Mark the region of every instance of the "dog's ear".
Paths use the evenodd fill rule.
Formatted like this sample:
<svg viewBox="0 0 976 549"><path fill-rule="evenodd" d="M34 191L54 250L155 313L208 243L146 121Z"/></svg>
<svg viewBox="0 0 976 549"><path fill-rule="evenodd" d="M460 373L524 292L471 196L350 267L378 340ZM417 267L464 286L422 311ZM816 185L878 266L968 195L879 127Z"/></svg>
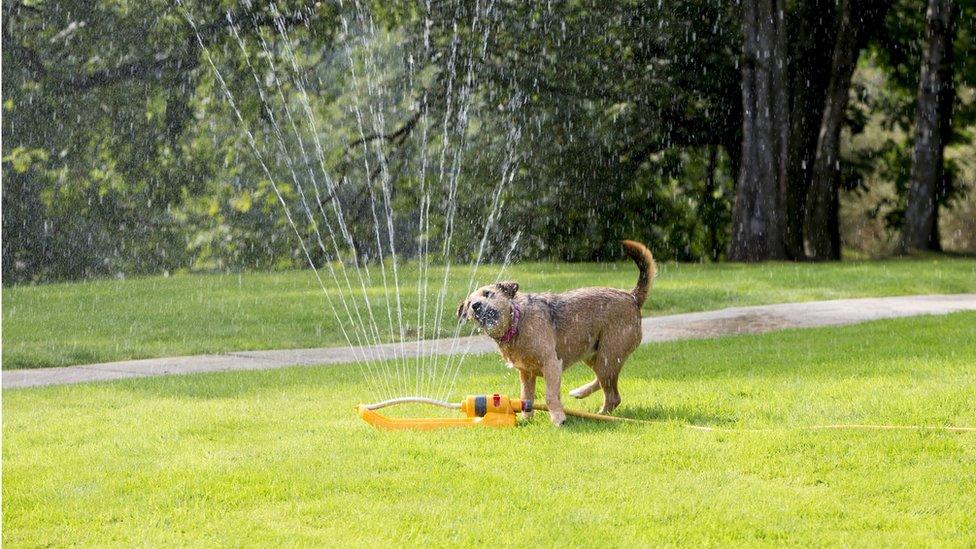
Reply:
<svg viewBox="0 0 976 549"><path fill-rule="evenodd" d="M509 299L514 298L519 288L518 283L513 281L507 281L501 282L495 284L499 291L506 295Z"/></svg>
<svg viewBox="0 0 976 549"><path fill-rule="evenodd" d="M458 319L464 318L463 317L465 311L466 301L467 300L463 300L459 302L457 310L457 315Z"/></svg>

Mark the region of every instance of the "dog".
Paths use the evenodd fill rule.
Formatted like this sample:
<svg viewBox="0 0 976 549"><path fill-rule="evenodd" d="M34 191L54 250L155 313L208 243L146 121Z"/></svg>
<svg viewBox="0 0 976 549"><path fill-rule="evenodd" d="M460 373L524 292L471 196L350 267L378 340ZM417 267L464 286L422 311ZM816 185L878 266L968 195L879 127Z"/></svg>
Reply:
<svg viewBox="0 0 976 549"><path fill-rule="evenodd" d="M570 396L583 399L602 388L605 397L601 413L610 414L621 402L618 386L618 378L624 362L640 343L642 336L640 310L647 298L657 271L651 252L643 244L625 239L622 245L627 255L636 263L639 273L636 287L631 292L605 287L582 288L560 293L527 294L519 292L519 283L508 281L480 287L459 303L457 311L459 322L467 320L476 323L484 333L495 340L504 359L519 372L522 400L534 399L537 376L543 377L545 384L545 398L552 422L559 427L565 420L564 408L560 399L561 378L563 370L582 360L596 373L594 380L570 392Z"/></svg>

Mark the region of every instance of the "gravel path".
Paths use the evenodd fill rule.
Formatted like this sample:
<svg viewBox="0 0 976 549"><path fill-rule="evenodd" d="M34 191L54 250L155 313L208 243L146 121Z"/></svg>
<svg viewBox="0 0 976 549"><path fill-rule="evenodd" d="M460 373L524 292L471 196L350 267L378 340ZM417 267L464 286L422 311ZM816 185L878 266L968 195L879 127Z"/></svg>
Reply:
<svg viewBox="0 0 976 549"><path fill-rule="evenodd" d="M784 329L844 325L881 319L976 310L976 294L930 295L839 300L742 307L703 312L643 318L643 344L658 342L760 333ZM2 371L2 389L91 382L150 376L241 370L262 370L298 365L338 364L355 362L359 351L348 347L239 352L124 361L67 367ZM452 339L430 340L419 353L415 343L405 345L406 356L415 357L424 354L453 354L467 351L473 354L493 353L496 348L493 341L483 336L459 338L456 345ZM390 359L395 358L400 345L384 344L367 350L371 356Z"/></svg>

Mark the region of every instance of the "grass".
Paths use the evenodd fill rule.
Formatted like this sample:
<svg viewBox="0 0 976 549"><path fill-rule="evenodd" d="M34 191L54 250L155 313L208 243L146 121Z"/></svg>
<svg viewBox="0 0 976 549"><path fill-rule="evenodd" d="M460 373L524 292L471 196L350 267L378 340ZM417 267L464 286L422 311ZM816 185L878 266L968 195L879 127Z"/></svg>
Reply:
<svg viewBox="0 0 976 549"><path fill-rule="evenodd" d="M246 350L346 345L333 313L310 270L267 274L172 276L5 288L3 292L3 369L61 366L126 359ZM976 259L942 258L825 264L663 264L644 315L666 314L757 304L888 295L976 292ZM606 285L630 289L636 280L636 270L631 263L610 264L524 264L512 266L505 276L519 281L524 291L559 291L584 285ZM417 338L417 269L408 264L400 269L403 314L406 338ZM453 317L456 304L468 291L469 269L452 269L439 336L449 336L455 325ZM383 341L389 341L389 322L380 271L373 269L367 291ZM434 268L429 276L431 286L425 335L432 338L442 271ZM365 316L361 290L345 298ZM495 280L498 266L485 266L479 273L484 281ZM393 301L392 324L397 335L399 330ZM344 319L345 314L340 301L336 306ZM349 332L354 344L356 330ZM359 280L351 273L353 285Z"/></svg>
<svg viewBox="0 0 976 549"><path fill-rule="evenodd" d="M467 545L517 546L778 545L974 545L976 534L976 435L939 432L815 432L791 429L812 424L853 422L976 426L976 313L890 320L853 326L645 346L635 353L622 375L623 415L660 421L657 425L596 424L570 420L563 430L552 428L543 414L517 429L390 433L374 431L356 417L351 406L367 395L363 380L354 367L320 367L153 378L86 385L3 391L3 542L13 545L310 545L314 546ZM459 393L493 390L515 393L518 379L496 356L470 358L459 380ZM773 432L701 432L682 427L687 423L743 428L775 428ZM568 371L567 388L587 380L585 368L577 366ZM594 410L599 397L572 405Z"/></svg>

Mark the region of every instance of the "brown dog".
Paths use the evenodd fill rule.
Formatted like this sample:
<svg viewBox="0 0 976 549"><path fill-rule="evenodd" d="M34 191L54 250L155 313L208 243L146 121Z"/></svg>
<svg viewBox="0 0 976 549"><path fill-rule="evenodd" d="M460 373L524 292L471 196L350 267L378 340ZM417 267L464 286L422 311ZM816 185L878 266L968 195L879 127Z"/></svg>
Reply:
<svg viewBox="0 0 976 549"><path fill-rule="evenodd" d="M600 413L611 413L621 401L617 386L618 378L623 363L639 344L642 338L640 309L646 299L656 271L652 253L639 242L624 240L622 244L628 256L635 261L639 270L637 285L631 292L601 287L578 289L556 294L520 294L517 282L501 282L479 288L460 303L457 312L458 318L476 322L486 334L495 339L502 355L509 365L519 370L522 399L534 399L536 377L540 375L545 379L545 397L553 423L560 425L566 418L559 394L562 371L578 361L584 361L597 375L593 381L570 392L572 397L583 398L600 389L604 390L604 403Z"/></svg>

